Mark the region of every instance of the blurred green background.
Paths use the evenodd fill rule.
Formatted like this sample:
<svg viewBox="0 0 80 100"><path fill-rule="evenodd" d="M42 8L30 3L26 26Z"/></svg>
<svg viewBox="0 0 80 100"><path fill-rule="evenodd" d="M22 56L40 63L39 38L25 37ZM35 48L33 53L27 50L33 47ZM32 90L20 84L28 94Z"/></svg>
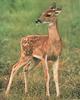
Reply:
<svg viewBox="0 0 80 100"><path fill-rule="evenodd" d="M49 32L47 31L48 25L41 25L43 24L37 25L36 26L35 21L40 15L40 14L56 1L58 7L62 7L62 12L58 17L58 23L59 31L61 35L63 42L63 49L61 57L60 78L61 99L62 100L71 100L75 99L76 100L80 99L80 0L43 0L45 1L39 0L0 0L0 100L46 100L45 93L45 83L44 81L42 67L40 67L37 69L35 69L29 73L28 79L29 85L29 95L27 96L24 95L24 83L22 75L22 72L18 74L13 83L12 86L9 97L6 98L4 95L5 90L8 82L11 69L13 64L19 59L20 51L20 41L22 37L28 35L33 34L31 35L40 34L46 34ZM54 82L52 80L52 73L50 69L51 79L50 86L51 100L55 100L56 95Z"/></svg>

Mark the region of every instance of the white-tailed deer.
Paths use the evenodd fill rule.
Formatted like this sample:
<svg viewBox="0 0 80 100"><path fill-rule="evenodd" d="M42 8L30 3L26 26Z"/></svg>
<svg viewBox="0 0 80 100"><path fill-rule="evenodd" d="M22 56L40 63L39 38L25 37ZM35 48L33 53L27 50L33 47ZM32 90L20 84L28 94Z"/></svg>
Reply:
<svg viewBox="0 0 80 100"><path fill-rule="evenodd" d="M20 46L21 44L21 54L20 59L12 68L12 69L9 82L7 87L6 94L8 94L10 89L13 78L17 72L22 66L24 71L25 88L25 93L29 92L28 91L27 86L27 80L26 75L27 77L27 71L29 70L30 62L33 58L33 60L38 59L39 59L39 61L43 64L45 77L46 81L46 95L49 96L50 96L49 87L49 80L50 80L48 64L48 60L52 60L53 62L53 75L56 88L57 97L58 96L60 95L59 84L58 74L59 64L59 57L61 53L62 48L62 44L61 40L57 27L57 20L56 16L61 12L61 8L51 7L43 13L42 14L40 18L36 20L36 23L47 23L49 24L48 31L48 35L30 35L22 38L21 41Z"/></svg>

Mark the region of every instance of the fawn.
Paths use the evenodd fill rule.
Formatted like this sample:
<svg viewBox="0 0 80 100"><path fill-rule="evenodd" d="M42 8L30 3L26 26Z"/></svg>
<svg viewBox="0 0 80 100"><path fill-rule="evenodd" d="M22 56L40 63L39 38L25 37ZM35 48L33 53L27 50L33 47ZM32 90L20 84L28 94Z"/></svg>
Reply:
<svg viewBox="0 0 80 100"><path fill-rule="evenodd" d="M42 64L44 68L44 71L46 83L46 95L49 96L50 96L49 87L49 83L50 79L49 72L48 62L49 60L53 61L53 76L56 88L57 97L58 96L60 95L59 82L58 74L59 66L59 57L61 53L62 49L62 43L60 35L58 31L57 24L57 15L59 15L59 13L60 13L62 9L60 8L55 7L51 7L49 8L44 12L42 14L36 21L36 23L48 23L48 35L32 35L26 36L22 38L20 43L21 47L21 53L19 61L14 65L13 65L11 73L9 82L7 87L6 94L8 94L13 80L13 78L17 72L22 66L24 71L25 88L25 93L29 92L28 91L27 86L27 71L29 70L30 64L30 62L33 58L33 60L38 59L39 59L39 60ZM53 59L54 57L55 59L55 60Z"/></svg>

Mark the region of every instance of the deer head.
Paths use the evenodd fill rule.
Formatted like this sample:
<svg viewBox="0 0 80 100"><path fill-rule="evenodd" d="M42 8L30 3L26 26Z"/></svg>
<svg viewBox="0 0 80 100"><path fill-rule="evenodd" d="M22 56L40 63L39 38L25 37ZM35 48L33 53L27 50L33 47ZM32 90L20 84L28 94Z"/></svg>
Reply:
<svg viewBox="0 0 80 100"><path fill-rule="evenodd" d="M36 23L55 23L56 21L56 16L59 15L62 9L61 8L57 8L56 5L52 6L49 8L47 8L49 9L42 13L42 14L36 21Z"/></svg>

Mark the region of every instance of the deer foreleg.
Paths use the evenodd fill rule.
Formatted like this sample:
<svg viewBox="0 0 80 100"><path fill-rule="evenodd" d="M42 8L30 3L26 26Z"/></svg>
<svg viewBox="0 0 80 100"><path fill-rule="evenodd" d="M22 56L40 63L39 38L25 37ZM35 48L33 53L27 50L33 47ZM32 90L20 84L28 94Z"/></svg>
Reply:
<svg viewBox="0 0 80 100"><path fill-rule="evenodd" d="M53 68L53 72L54 80L56 88L57 97L61 96L60 95L59 84L59 74L58 76L59 72L58 74L59 66L59 57L58 57L56 62L54 63Z"/></svg>
<svg viewBox="0 0 80 100"><path fill-rule="evenodd" d="M46 54L45 59L43 62L45 64L44 67L44 71L46 84L46 96L50 96L49 87L49 83L50 79L48 66L47 60L47 56Z"/></svg>

